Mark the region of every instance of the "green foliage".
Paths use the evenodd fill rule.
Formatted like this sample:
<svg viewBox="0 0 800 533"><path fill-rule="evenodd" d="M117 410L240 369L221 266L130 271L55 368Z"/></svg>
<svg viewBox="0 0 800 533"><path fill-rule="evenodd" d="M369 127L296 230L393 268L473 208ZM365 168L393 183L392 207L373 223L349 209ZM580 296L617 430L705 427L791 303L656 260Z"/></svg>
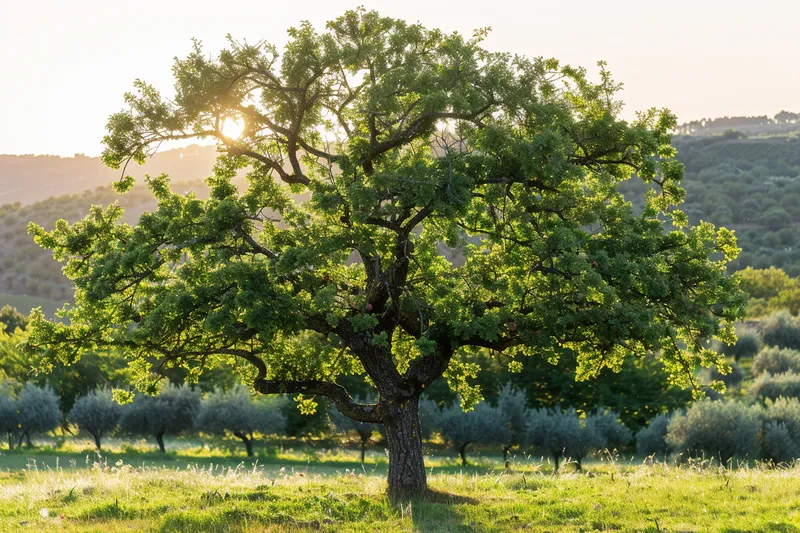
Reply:
<svg viewBox="0 0 800 533"><path fill-rule="evenodd" d="M537 450L553 457L555 470L559 468L559 461L561 457L568 458L573 453L572 449L580 442L582 435L582 428L575 409L563 410L559 408L553 409L540 408L530 411L528 420L526 424L526 442L531 445Z"/></svg>
<svg viewBox="0 0 800 533"><path fill-rule="evenodd" d="M100 450L102 438L114 430L118 425L121 415L121 407L112 397L111 391L104 389L99 389L77 399L68 415L69 421L78 425L80 429L89 433L93 436L98 450Z"/></svg>
<svg viewBox="0 0 800 533"><path fill-rule="evenodd" d="M725 384L726 388L730 388L740 385L744 377L744 374L740 366L735 361L728 364L729 370L725 373L721 372L718 367L714 366L708 369L704 369L701 373L701 377L706 383L721 382Z"/></svg>
<svg viewBox="0 0 800 533"><path fill-rule="evenodd" d="M800 350L800 319L794 317L786 311L779 311L761 321L759 328L763 341L764 345Z"/></svg>
<svg viewBox="0 0 800 533"><path fill-rule="evenodd" d="M714 348L717 351L728 357L732 357L737 362L741 359L747 359L753 357L759 352L762 343L760 335L755 331L749 328L743 328L737 328L737 339L735 343L730 345L724 343L716 342Z"/></svg>
<svg viewBox="0 0 800 533"><path fill-rule="evenodd" d="M252 442L255 432L267 435L284 434L286 426L286 419L280 409L281 405L285 400L281 398L270 401L256 401L253 397L252 392L240 385L228 391L217 391L209 395L203 402L194 423L195 428L208 433L223 435L228 433L242 440L247 448L248 456L252 456Z"/></svg>
<svg viewBox="0 0 800 533"><path fill-rule="evenodd" d="M164 451L163 444L163 435L168 434L175 435L193 428L195 420L200 409L201 399L199 391L194 390L188 386L180 386L168 385L163 387L157 395L137 394L132 402L124 405L122 409L121 427L125 432L141 435L155 436L161 450Z"/></svg>
<svg viewBox="0 0 800 533"><path fill-rule="evenodd" d="M749 295L748 315L755 317L764 316L778 311L785 310L796 316L800 311L800 281L795 277L791 277L782 270L773 266L768 269L755 269L749 267L735 274L741 281L741 288Z"/></svg>
<svg viewBox="0 0 800 533"><path fill-rule="evenodd" d="M752 460L758 458L760 451L759 434L761 430L761 422L759 410L737 402L704 400L695 403L684 413L675 414L668 426L666 442L675 453L681 453L688 457L704 457L718 460L721 465L730 466L729 461L735 458Z"/></svg>
<svg viewBox="0 0 800 533"><path fill-rule="evenodd" d="M656 456L665 457L669 450L666 440L668 429L672 416L671 414L662 413L649 420L647 426L640 429L636 435L636 450L638 454L648 456L654 455Z"/></svg>
<svg viewBox="0 0 800 533"><path fill-rule="evenodd" d="M58 427L62 419L62 415L57 397L50 388L40 388L31 383L25 383L15 400L6 392L0 391L0 423L8 434L9 448L21 446L23 439L29 439L36 434L48 432Z"/></svg>
<svg viewBox="0 0 800 533"><path fill-rule="evenodd" d="M9 305L4 305L0 310L0 324L5 324L5 331L12 333L18 328L24 330L28 324L28 317L18 312L16 308Z"/></svg>
<svg viewBox="0 0 800 533"><path fill-rule="evenodd" d="M633 436L632 431L620 422L618 413L611 411L606 411L587 415L584 424L585 431L593 433L597 436L598 445L596 450L619 450L627 446L631 443Z"/></svg>
<svg viewBox="0 0 800 533"><path fill-rule="evenodd" d="M796 373L792 371L788 371L780 374L775 374L763 373L758 376L750 387L750 393L753 397L761 399L770 399L774 400L781 397L792 398L796 398L800 397L800 373Z"/></svg>
<svg viewBox="0 0 800 533"><path fill-rule="evenodd" d="M800 351L788 348L768 347L764 347L758 354L753 361L751 367L751 373L755 378L765 373L772 374L780 374L791 371L800 374Z"/></svg>
<svg viewBox="0 0 800 533"><path fill-rule="evenodd" d="M523 444L525 437L525 426L528 415L527 399L523 391L517 389L510 384L506 384L500 391L497 400L497 407L503 418L508 421L510 431L508 440L504 443L504 454L513 446L517 446Z"/></svg>

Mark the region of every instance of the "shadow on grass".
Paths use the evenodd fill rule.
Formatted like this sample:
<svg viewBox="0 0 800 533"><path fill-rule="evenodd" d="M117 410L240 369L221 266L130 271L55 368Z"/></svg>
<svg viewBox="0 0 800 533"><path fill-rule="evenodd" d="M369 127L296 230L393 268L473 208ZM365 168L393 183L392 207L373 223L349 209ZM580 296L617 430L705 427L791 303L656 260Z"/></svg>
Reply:
<svg viewBox="0 0 800 533"><path fill-rule="evenodd" d="M409 503L405 507L401 506L401 513L410 513L416 531L425 532L448 531L474 531L474 526L465 522L464 514L460 508L470 505L478 505L478 500L469 497L429 490L425 497Z"/></svg>

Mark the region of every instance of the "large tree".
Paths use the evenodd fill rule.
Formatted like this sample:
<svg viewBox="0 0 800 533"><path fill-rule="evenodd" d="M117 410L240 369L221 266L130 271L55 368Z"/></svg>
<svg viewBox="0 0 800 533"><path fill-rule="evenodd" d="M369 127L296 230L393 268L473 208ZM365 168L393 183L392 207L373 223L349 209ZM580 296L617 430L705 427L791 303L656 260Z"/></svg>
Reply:
<svg viewBox="0 0 800 533"><path fill-rule="evenodd" d="M31 225L36 241L53 252L76 287L75 306L64 313L69 322L51 322L34 312L27 347L53 360L72 362L85 353L111 346L122 348L142 373L141 388L152 390L153 370L185 365L192 379L215 358L227 358L261 394L292 393L307 410L314 395L330 398L340 412L358 421L384 424L390 456L389 493L392 498L416 497L427 490L417 410L420 394L443 375L468 404L480 398L468 380L475 370L461 355L482 348L513 354L517 364L532 356L555 360L566 353L578 353L578 377L589 378L605 367L618 368L625 355L659 351L667 370L688 383L697 364L717 364L719 357L704 347L711 336L733 340L731 323L742 314L743 301L724 267L738 252L732 232L705 224L686 229L686 216L673 207L683 199L682 169L669 138L676 119L667 111L647 110L632 122L621 120L617 85L602 65L596 84L583 71L552 60L489 52L480 45L485 31L466 38L356 9L331 22L321 33L306 22L291 30L283 54L267 43L231 43L216 57L205 56L198 42L190 56L175 61L175 98L166 99L153 87L138 80L125 110L110 117L103 159L114 169L145 160L164 140L215 139L220 151L207 199L171 192L166 175L147 179L159 205L132 227L122 222L120 206L96 207L79 223L58 222L53 232ZM653 186L643 212L636 215L615 186L634 174ZM379 394L375 404L358 404L336 380L347 374L367 374ZM441 252L445 246L457 250L451 263ZM123 170L118 189L132 185ZM245 173L245 190L232 181ZM238 137L229 125L244 125Z"/></svg>

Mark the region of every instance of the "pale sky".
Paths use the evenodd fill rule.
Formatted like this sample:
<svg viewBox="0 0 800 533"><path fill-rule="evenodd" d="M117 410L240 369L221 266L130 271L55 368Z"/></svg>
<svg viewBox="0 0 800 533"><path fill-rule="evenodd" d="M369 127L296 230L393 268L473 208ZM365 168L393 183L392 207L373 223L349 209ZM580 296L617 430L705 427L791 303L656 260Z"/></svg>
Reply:
<svg viewBox="0 0 800 533"><path fill-rule="evenodd" d="M267 40L281 46L286 40L286 29L304 19L321 29L325 22L360 4L383 14L470 35L475 28L491 26L493 31L486 42L487 49L550 57L575 65L593 67L598 60L606 60L615 78L626 86L622 94L627 113L651 107L668 107L678 114L680 121L728 115L772 115L783 109L800 112L800 0L548 0L470 0L439 2L428 0L364 0L352 2L337 0L248 1L244 0L0 0L0 153L99 154L107 116L121 109L123 92L131 89L133 80L140 77L169 95L173 57L188 54L193 36L203 41L208 52L217 52L227 34L250 41Z"/></svg>

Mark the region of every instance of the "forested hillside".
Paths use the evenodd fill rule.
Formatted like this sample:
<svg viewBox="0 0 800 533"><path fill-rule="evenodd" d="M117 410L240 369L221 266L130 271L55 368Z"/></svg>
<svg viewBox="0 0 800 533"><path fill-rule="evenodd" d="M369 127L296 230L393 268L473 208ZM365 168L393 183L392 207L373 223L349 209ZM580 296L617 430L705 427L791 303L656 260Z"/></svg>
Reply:
<svg viewBox="0 0 800 533"><path fill-rule="evenodd" d="M743 251L731 269L778 267L795 276L800 275L800 137L784 137L748 139L735 131L721 136L705 137L677 137L675 143L686 166L686 201L683 208L693 224L703 219L735 230ZM32 204L10 203L0 206L0 293L32 296L60 301L70 299L71 288L61 274L59 265L34 243L26 228L30 220L51 229L58 218L74 221L84 217L91 205L108 205L118 198L126 211L126 220L133 223L143 211L155 208L155 202L143 185L120 197L108 185L76 194L53 197ZM107 183L119 177L119 172L104 169L98 158L67 159L46 157L29 157L36 165L18 167L21 180L11 180L8 173L14 170L6 164L13 156L0 156L0 180L8 184L17 183L14 199L33 198L60 191L67 182L74 188L90 183ZM214 155L213 147L191 147L162 153L144 168L151 171L168 172L177 179L201 176L210 169ZM637 180L630 180L621 187L627 197L637 205L643 202L644 186ZM175 184L176 190L195 190L202 196L206 186L198 179L191 182ZM77 180L73 172L78 168L98 170L90 180ZM131 166L134 175L142 175L142 167ZM35 174L44 168L42 176Z"/></svg>
<svg viewBox="0 0 800 533"><path fill-rule="evenodd" d="M682 207L692 224L703 220L735 230L743 253L731 265L732 271L751 266L762 268L776 266L795 276L800 274L800 137L778 137L758 139L746 139L734 131L722 136L698 138L678 137L675 141L681 159L686 166L686 200ZM630 180L622 186L623 193L636 205L642 205L644 188L640 181Z"/></svg>

